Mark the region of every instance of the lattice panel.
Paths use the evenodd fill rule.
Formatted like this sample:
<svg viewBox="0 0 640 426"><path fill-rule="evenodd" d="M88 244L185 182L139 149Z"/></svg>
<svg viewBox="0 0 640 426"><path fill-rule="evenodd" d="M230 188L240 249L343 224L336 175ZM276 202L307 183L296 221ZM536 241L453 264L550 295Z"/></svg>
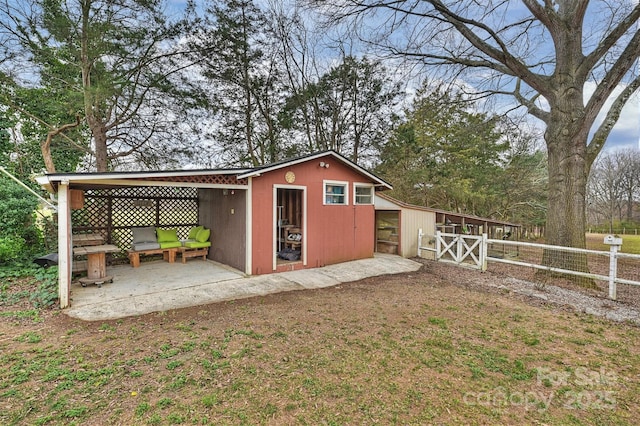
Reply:
<svg viewBox="0 0 640 426"><path fill-rule="evenodd" d="M198 201L197 188L156 187L129 187L100 190L89 190L85 192L85 203L83 209L72 211L72 227L74 233L100 233L104 238L106 243L114 244L123 250L119 257L124 257L124 252L131 246L132 240L131 227L152 226L164 228L177 228L179 238L186 238L191 227L198 224Z"/></svg>
<svg viewBox="0 0 640 426"><path fill-rule="evenodd" d="M198 175L184 176L158 177L134 179L132 180L139 180L163 182L193 183L219 184L220 185L247 185L247 179L238 179L236 175L220 174L215 174L213 175Z"/></svg>

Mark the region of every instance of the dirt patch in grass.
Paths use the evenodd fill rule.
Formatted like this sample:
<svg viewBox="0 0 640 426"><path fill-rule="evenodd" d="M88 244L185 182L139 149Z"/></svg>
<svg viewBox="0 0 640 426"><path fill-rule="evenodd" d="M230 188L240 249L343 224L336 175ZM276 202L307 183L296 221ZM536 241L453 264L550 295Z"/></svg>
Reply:
<svg viewBox="0 0 640 426"><path fill-rule="evenodd" d="M5 315L0 320L0 424L121 424L134 425L209 424L635 424L640 407L640 329L630 319L614 322L587 313L574 305L526 291L526 281L510 281L509 277L425 261L423 269L415 273L378 277L325 289L300 291L146 315L116 321L88 323L69 318L55 310L41 311L36 322ZM11 312L10 306L0 305L0 312Z"/></svg>

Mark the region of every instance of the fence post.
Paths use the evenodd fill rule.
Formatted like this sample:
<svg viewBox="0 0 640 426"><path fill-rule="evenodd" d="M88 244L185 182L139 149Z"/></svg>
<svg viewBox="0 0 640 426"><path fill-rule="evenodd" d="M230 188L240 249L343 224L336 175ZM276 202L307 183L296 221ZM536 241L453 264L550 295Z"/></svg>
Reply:
<svg viewBox="0 0 640 426"><path fill-rule="evenodd" d="M604 239L604 244L610 245L610 256L609 279L609 298L615 300L616 300L617 296L616 280L617 270L617 255L618 251L622 244L622 238L612 235L607 235Z"/></svg>
<svg viewBox="0 0 640 426"><path fill-rule="evenodd" d="M462 254L463 246L463 238L462 234L457 234L455 238L457 239L456 250L456 260L455 258L456 263L461 263Z"/></svg>
<svg viewBox="0 0 640 426"><path fill-rule="evenodd" d="M420 257L421 257L421 252L423 233L422 228L419 228L418 233L418 241L417 256Z"/></svg>
<svg viewBox="0 0 640 426"><path fill-rule="evenodd" d="M487 233L483 233L480 248L480 259L481 271L486 271L487 269L488 246L488 235Z"/></svg>
<svg viewBox="0 0 640 426"><path fill-rule="evenodd" d="M440 259L441 251L441 231L437 230L439 231L436 231L436 261Z"/></svg>
<svg viewBox="0 0 640 426"><path fill-rule="evenodd" d="M610 248L610 257L609 280L609 298L615 300L616 300L617 296L617 288L615 279L617 274L617 252L619 246L613 244Z"/></svg>

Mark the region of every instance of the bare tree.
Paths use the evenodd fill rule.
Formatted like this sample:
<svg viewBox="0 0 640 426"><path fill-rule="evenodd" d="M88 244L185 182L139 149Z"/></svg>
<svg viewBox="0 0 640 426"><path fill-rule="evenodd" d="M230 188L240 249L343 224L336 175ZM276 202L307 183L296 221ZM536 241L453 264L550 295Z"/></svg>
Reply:
<svg viewBox="0 0 640 426"><path fill-rule="evenodd" d="M315 3L334 20L338 20L359 30L367 40L389 54L416 61L427 71L450 72L449 77L462 78L477 89L477 95L507 95L546 125L545 139L548 153L549 187L546 239L549 244L585 247L585 199L587 179L591 166L603 147L625 104L640 86L640 76L632 74L640 53L640 33L637 29L640 16L640 5L627 2L576 0L524 0L520 2L503 0L470 1L450 0L398 1L389 2L377 0L344 0ZM610 99L612 103L607 111L605 106ZM599 124L598 115L606 114Z"/></svg>
<svg viewBox="0 0 640 426"><path fill-rule="evenodd" d="M599 157L592 170L589 178L588 195L589 207L597 216L599 222L606 222L611 230L613 229L615 221L620 219L623 206L624 191L620 171L620 165L617 160L615 152Z"/></svg>
<svg viewBox="0 0 640 426"><path fill-rule="evenodd" d="M292 140L302 139L305 143L293 143L286 148L286 154L293 156L314 151L318 149L314 142L320 137L320 129L313 117L318 115L319 105L314 102L304 102L298 99L299 94L303 93L306 88L317 81L317 77L321 74L317 62L318 56L315 52L318 48L319 38L309 26L304 13L298 5L289 9L285 3L278 1L269 1L269 17L272 23L273 32L280 45L278 59L283 71L284 80L290 95L284 108L290 108L293 102L298 103L299 113L299 122L295 128L287 121L289 117L285 116L281 121L287 133L286 137ZM301 129L303 134L302 138L298 137Z"/></svg>
<svg viewBox="0 0 640 426"><path fill-rule="evenodd" d="M347 55L341 62L319 77L316 83L308 83L288 98L286 106L281 115L287 122L286 126L290 129L298 129L298 134L310 137L307 145L316 150L332 149L348 157L354 162L371 163L371 158L377 155L377 149L387 137L392 125L394 111L400 92L397 84L392 83L389 73L379 61L371 61L365 57L360 59Z"/></svg>
<svg viewBox="0 0 640 426"><path fill-rule="evenodd" d="M589 216L596 222L600 223L607 222L611 231L615 226L616 221L633 221L633 214L635 203L640 197L640 157L636 149L625 149L605 153L595 162L589 178L588 193Z"/></svg>
<svg viewBox="0 0 640 426"><path fill-rule="evenodd" d="M616 152L616 159L620 167L620 185L622 189L622 199L625 208L624 219L629 222L633 221L633 213L636 202L640 200L640 152L636 149L628 149ZM621 214L621 220L623 219Z"/></svg>

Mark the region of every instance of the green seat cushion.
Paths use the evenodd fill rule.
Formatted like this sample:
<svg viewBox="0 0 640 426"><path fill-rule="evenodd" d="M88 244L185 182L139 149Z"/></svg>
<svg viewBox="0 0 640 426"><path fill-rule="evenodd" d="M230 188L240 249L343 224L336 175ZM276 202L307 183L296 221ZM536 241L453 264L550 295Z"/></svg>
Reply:
<svg viewBox="0 0 640 426"><path fill-rule="evenodd" d="M211 246L211 242L207 241L203 242L199 242L195 241L196 242L187 242L185 243L185 247L190 248L202 248L209 247Z"/></svg>
<svg viewBox="0 0 640 426"><path fill-rule="evenodd" d="M181 247L182 245L183 244L179 241L169 241L167 242L161 242L160 244L160 248L164 249Z"/></svg>
<svg viewBox="0 0 640 426"><path fill-rule="evenodd" d="M198 232L205 228L203 227L205 226L195 226L197 227L192 227L189 232L187 239L190 240L196 240L196 239Z"/></svg>
<svg viewBox="0 0 640 426"><path fill-rule="evenodd" d="M174 228L165 230L163 229L158 229L160 228L156 229L158 243L177 242L179 242L177 235L177 229Z"/></svg>
<svg viewBox="0 0 640 426"><path fill-rule="evenodd" d="M210 229L203 229L199 231L196 237L196 241L201 243L206 242L209 240L210 234Z"/></svg>

